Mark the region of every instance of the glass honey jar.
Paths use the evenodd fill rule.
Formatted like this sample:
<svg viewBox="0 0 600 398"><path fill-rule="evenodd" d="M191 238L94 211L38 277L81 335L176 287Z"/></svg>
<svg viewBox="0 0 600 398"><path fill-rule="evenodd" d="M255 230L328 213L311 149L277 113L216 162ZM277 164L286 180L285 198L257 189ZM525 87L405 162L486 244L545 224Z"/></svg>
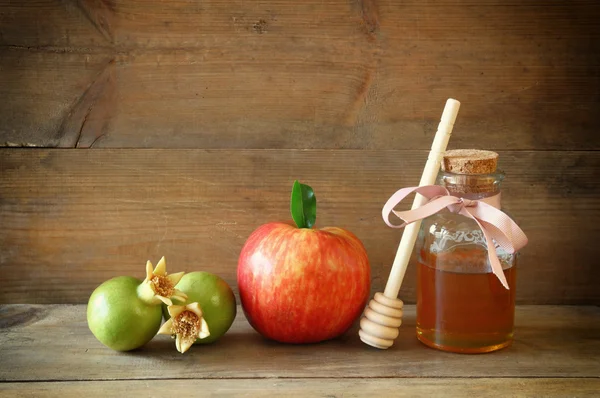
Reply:
<svg viewBox="0 0 600 398"><path fill-rule="evenodd" d="M516 278L516 253L510 253L495 244L496 254L509 287L507 289L492 271L485 237L480 227L474 219L445 209L422 220L416 244L418 262L417 281L417 338L426 345L441 350L460 353L481 353L494 351L509 346L513 339ZM505 174L497 168L498 154L489 151L469 150L454 150L445 153L436 183L447 189L450 195L472 201L482 201L500 209L500 188Z"/></svg>

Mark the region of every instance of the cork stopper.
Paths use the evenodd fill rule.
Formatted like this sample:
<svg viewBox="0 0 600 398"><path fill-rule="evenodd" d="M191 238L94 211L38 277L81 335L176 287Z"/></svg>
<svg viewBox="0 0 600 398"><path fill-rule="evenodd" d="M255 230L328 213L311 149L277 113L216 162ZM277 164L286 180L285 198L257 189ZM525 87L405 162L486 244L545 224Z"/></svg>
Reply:
<svg viewBox="0 0 600 398"><path fill-rule="evenodd" d="M446 187L451 194L474 199L480 198L493 195L499 191L499 186L502 176L497 175L498 154L494 152L490 151L470 149L458 149L445 152L441 163L441 167L444 172L451 173L442 176L442 185Z"/></svg>
<svg viewBox="0 0 600 398"><path fill-rule="evenodd" d="M453 173L460 174L490 174L495 172L497 167L498 157L499 157L497 153L490 151L471 149L457 149L444 152L442 163L442 170Z"/></svg>

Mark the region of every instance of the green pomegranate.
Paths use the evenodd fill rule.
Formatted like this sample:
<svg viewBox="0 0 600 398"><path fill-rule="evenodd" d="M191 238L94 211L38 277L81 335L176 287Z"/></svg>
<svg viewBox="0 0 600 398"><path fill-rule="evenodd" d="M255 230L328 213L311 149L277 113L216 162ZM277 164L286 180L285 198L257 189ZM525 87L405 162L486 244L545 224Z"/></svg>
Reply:
<svg viewBox="0 0 600 398"><path fill-rule="evenodd" d="M121 276L110 279L104 282L93 291L88 302L87 311L87 320L89 329L102 344L116 351L128 351L141 347L147 343L155 336L161 325L162 317L161 304L172 304L171 299L185 300L186 296L174 287L185 273L167 275L165 260L163 256L153 271L152 264L148 261L146 267L146 279L142 281L136 278L128 276Z"/></svg>
<svg viewBox="0 0 600 398"><path fill-rule="evenodd" d="M209 336L195 341L196 344L204 344L213 343L224 335L230 328L236 316L237 311L235 295L229 285L221 278L217 275L206 272L192 272L184 275L175 287L186 295L188 300L182 303L198 303L201 310L202 316L208 326ZM167 321L170 317L166 305L163 305L163 315Z"/></svg>

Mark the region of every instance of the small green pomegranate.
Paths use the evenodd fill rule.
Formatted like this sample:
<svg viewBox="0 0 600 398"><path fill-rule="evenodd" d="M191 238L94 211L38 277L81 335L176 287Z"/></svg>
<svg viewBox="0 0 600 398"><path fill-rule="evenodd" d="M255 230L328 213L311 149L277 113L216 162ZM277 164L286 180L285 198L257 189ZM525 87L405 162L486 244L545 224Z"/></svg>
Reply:
<svg viewBox="0 0 600 398"><path fill-rule="evenodd" d="M187 295L187 300L181 303L198 303L201 310L202 316L208 325L209 335L203 338L196 339L195 344L205 344L212 343L221 338L230 328L236 316L237 311L235 295L229 285L220 277L211 273L198 271L188 273L184 275L176 286L177 289ZM163 315L167 321L170 317L167 305L163 305Z"/></svg>
<svg viewBox="0 0 600 398"><path fill-rule="evenodd" d="M149 260L146 265L146 278L143 282L136 278L127 276L116 277L106 281L96 288L91 295L87 307L87 320L89 329L102 344L116 351L128 351L141 347L147 343L155 336L161 325L162 317L161 304L172 305L171 299L186 300L186 295L174 288L184 274L183 272L168 275L166 271L166 262L163 256L154 270Z"/></svg>

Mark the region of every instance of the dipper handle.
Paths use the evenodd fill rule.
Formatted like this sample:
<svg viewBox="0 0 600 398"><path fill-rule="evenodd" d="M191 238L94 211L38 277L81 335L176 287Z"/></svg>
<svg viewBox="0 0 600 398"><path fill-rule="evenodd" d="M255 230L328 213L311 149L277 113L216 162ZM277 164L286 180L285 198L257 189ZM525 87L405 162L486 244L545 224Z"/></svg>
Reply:
<svg viewBox="0 0 600 398"><path fill-rule="evenodd" d="M422 221L418 221L405 226L403 234L387 282L384 293L376 293L374 298L370 302L360 322L359 336L364 343L382 349L390 347L399 333L398 328L401 324L403 301L397 298L416 239ZM460 106L460 102L451 98L447 101L423 171L419 186L434 184L440 165L443 153L446 149ZM426 202L426 198L419 194L416 194L412 207L414 209L421 206Z"/></svg>

